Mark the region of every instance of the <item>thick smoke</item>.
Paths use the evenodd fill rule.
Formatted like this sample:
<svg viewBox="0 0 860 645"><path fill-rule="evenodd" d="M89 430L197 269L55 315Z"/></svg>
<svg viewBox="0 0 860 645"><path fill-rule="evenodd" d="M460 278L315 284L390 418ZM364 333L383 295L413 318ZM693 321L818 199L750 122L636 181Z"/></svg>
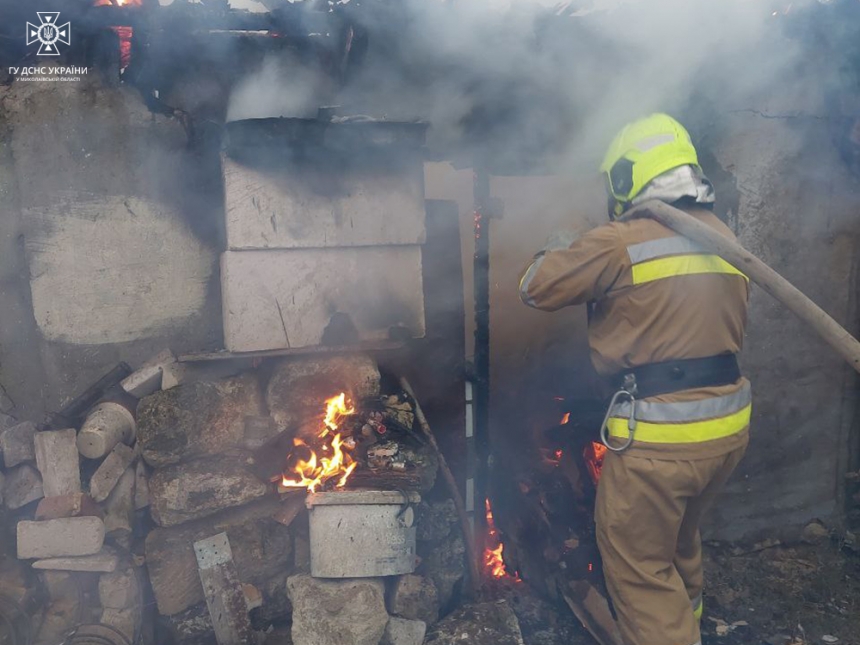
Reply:
<svg viewBox="0 0 860 645"><path fill-rule="evenodd" d="M596 0L551 7L537 0L524 1L354 0L336 8L367 31L367 52L360 67L350 73L341 87L315 85L297 64L267 62L259 74L241 86L231 101L230 119L252 116L306 116L311 105L338 104L345 110L396 120L421 119L432 123L431 145L443 154L488 160L501 167L521 170L560 155L593 161L614 131L627 120L659 109L684 116L695 103L696 118L708 118L707 114L743 109L773 92L803 60L797 41L786 39L782 27L788 15L818 1L715 0Z"/></svg>

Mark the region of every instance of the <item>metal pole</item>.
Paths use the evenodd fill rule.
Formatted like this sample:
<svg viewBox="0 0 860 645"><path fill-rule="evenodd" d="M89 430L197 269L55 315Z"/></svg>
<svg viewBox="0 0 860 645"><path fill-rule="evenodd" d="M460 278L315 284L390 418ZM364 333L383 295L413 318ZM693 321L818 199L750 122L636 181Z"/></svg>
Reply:
<svg viewBox="0 0 860 645"><path fill-rule="evenodd" d="M484 507L488 492L488 469L491 456L489 429L490 356L490 247L489 224L491 213L489 172L481 168L475 168L473 190L474 198L474 233L475 241L474 262L475 348L475 375L473 395L474 404L474 437L476 452L475 491L476 547L478 553L483 553L483 542L486 532L486 521Z"/></svg>

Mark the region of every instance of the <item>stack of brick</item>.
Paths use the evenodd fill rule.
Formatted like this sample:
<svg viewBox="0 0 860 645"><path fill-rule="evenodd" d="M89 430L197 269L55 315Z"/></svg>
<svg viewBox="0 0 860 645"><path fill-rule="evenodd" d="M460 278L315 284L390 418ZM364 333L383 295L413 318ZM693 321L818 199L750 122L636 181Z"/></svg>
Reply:
<svg viewBox="0 0 860 645"><path fill-rule="evenodd" d="M135 399L179 381L174 355L165 351L121 383L126 393L115 392L111 400L100 401L87 415L80 428L40 429L31 421L9 424L0 434L5 474L0 470L4 507L15 524L15 547L18 560L30 564L45 601L34 618L32 632L35 645L61 642L78 625L100 623L122 643L122 636L133 642L141 637L143 581L146 575L137 539L145 529L148 500L147 466L139 457L136 440Z"/></svg>
<svg viewBox="0 0 860 645"><path fill-rule="evenodd" d="M293 434L320 422L325 399L342 391L356 401L380 396L380 372L368 356L354 355L285 359L267 368L218 379L200 378L178 369L169 352L148 363L121 383L127 394L141 398L100 401L87 415L80 428L39 430L32 422L10 423L0 435L5 477L4 504L15 528L18 563L31 578L11 581L23 598L37 586L47 604L37 615L33 645L57 644L81 624L108 626L99 634L143 644L199 645L213 643L214 631L194 544L225 533L254 628L262 631L272 625L299 624L293 633L315 638L316 623L306 621L317 593L341 592L341 585L320 585L308 579L310 546L304 497L299 490L283 498L275 490ZM367 596L374 609L375 622L368 627L370 640L393 645L419 644L426 626L434 623L463 577L462 539L457 536L450 508L423 504L419 509L419 553L425 561L419 573L372 584ZM295 606L302 607L296 624Z"/></svg>

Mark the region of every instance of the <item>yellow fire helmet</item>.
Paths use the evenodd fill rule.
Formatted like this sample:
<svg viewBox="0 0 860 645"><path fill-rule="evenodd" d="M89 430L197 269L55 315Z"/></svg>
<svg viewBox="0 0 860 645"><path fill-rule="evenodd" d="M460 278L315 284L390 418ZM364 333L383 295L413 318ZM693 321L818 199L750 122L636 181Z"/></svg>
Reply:
<svg viewBox="0 0 860 645"><path fill-rule="evenodd" d="M605 176L611 203L610 210L617 217L628 209L632 200L656 177L674 168L685 165L698 165L698 157L688 132L678 121L666 114L656 113L627 125L619 132L611 144L600 169Z"/></svg>

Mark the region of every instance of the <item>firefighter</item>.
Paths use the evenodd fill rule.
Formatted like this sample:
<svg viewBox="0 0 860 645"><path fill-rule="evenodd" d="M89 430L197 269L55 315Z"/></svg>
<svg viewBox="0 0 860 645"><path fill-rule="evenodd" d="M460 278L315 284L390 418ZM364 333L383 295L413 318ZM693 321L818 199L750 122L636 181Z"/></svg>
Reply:
<svg viewBox="0 0 860 645"><path fill-rule="evenodd" d="M548 311L579 304L590 304L589 341L593 365L615 391L602 432L607 448L596 504L597 536L607 583L625 645L699 645L703 579L699 526L702 516L739 462L747 446L751 404L750 383L741 376L736 357L742 346L749 293L749 279L730 264L632 208L646 200L660 200L676 206L731 239L734 234L713 214L714 190L699 166L697 153L685 128L667 114L654 114L626 126L614 139L601 167L609 195L610 222L588 232L568 245L549 247L537 255L521 277L519 294L526 305Z"/></svg>

